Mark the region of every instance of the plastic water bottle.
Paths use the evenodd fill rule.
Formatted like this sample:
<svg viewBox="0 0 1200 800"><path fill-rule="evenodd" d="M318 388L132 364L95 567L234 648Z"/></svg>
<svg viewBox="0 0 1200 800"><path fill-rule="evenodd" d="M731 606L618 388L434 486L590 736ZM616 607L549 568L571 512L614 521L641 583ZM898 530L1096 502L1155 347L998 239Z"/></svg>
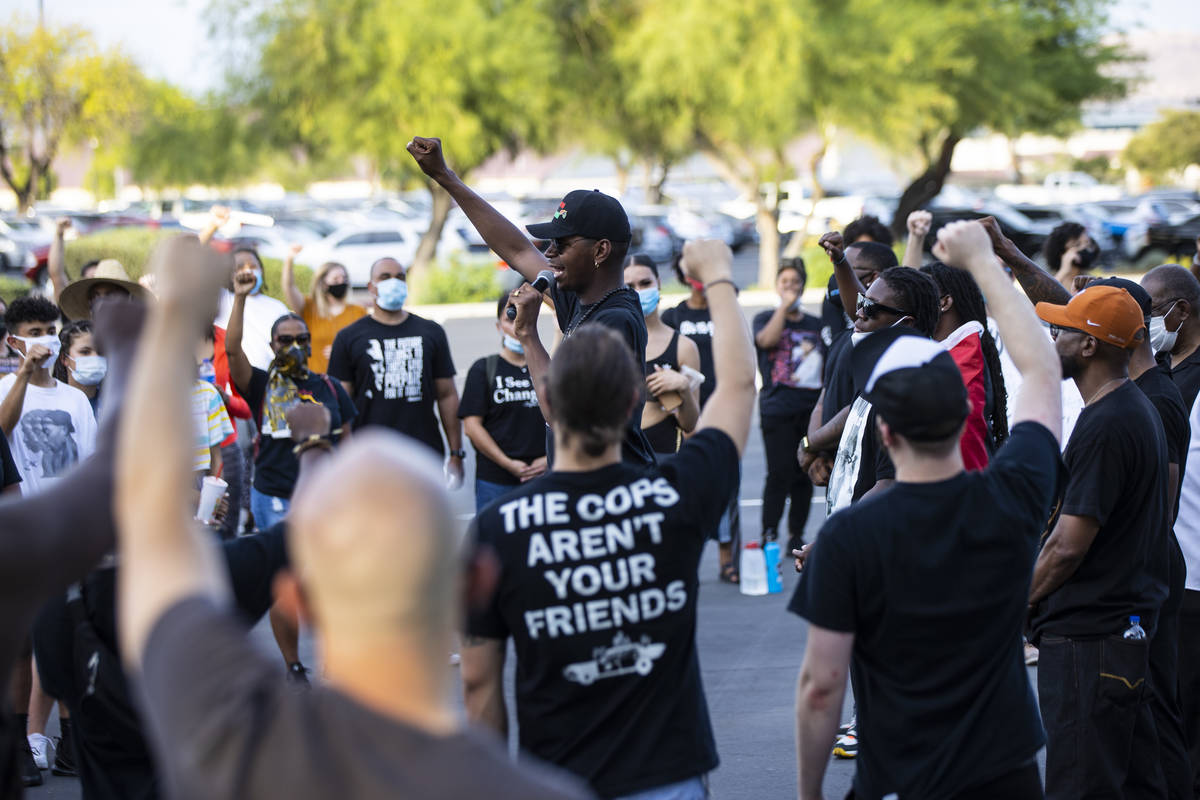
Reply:
<svg viewBox="0 0 1200 800"><path fill-rule="evenodd" d="M215 385L216 381L216 375L215 368L211 359L203 359L199 367L198 376L200 380L203 380Z"/></svg>
<svg viewBox="0 0 1200 800"><path fill-rule="evenodd" d="M1124 632L1123 637L1125 640L1138 641L1143 641L1147 639L1146 633L1140 624L1140 616L1134 615L1129 617L1130 627Z"/></svg>
<svg viewBox="0 0 1200 800"><path fill-rule="evenodd" d="M740 587L741 593L748 595L766 595L768 592L766 564L762 550L758 542L752 540L744 546L740 558L739 571Z"/></svg>
<svg viewBox="0 0 1200 800"><path fill-rule="evenodd" d="M779 566L780 560L780 545L774 541L768 541L763 548L767 586L768 593L775 593L782 592L782 585Z"/></svg>

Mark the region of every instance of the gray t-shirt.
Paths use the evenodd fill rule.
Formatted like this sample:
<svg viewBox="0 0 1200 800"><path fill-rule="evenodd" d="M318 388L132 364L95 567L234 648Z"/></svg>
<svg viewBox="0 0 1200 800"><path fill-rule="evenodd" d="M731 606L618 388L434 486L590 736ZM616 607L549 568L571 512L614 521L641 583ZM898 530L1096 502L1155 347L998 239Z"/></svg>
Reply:
<svg viewBox="0 0 1200 800"><path fill-rule="evenodd" d="M436 736L373 712L340 692L319 685L301 693L288 686L276 664L247 640L245 627L206 598L190 597L176 604L156 623L148 641L138 688L147 719L151 743L163 772L170 797L178 799L285 797L295 800L341 798L468 798L578 800L592 797L577 779L539 764L513 764L501 742L484 732L469 729L449 736Z"/></svg>

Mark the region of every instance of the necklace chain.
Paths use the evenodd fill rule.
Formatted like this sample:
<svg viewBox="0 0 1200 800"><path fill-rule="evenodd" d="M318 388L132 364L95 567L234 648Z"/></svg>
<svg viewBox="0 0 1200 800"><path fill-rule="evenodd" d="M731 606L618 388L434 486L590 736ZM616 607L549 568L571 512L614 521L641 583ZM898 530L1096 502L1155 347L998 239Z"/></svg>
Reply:
<svg viewBox="0 0 1200 800"><path fill-rule="evenodd" d="M625 290L626 286L618 286L608 292L594 304L589 305L577 321L570 325L564 335L564 339L570 337L575 330L581 325L601 306L612 296L616 293Z"/></svg>
<svg viewBox="0 0 1200 800"><path fill-rule="evenodd" d="M1119 383L1127 380L1127 377L1124 376L1112 379L1101 386L1092 397L1084 403L1089 406L1101 397L1105 393L1104 390L1114 383Z"/></svg>

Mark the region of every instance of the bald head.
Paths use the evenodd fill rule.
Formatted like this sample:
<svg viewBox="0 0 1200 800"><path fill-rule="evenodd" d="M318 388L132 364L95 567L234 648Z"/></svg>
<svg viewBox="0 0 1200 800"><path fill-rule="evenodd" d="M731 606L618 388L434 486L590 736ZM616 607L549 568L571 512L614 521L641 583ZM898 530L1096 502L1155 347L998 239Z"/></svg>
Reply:
<svg viewBox="0 0 1200 800"><path fill-rule="evenodd" d="M390 257L384 257L375 261L372 265L370 271L370 280L376 282L391 277L404 277L406 272L405 268L395 259Z"/></svg>
<svg viewBox="0 0 1200 800"><path fill-rule="evenodd" d="M341 639L415 635L433 642L448 634L453 623L458 579L457 536L444 487L441 466L423 445L388 431L373 430L358 434L305 479L292 503L288 539L294 567L319 630L336 632Z"/></svg>
<svg viewBox="0 0 1200 800"><path fill-rule="evenodd" d="M1160 301L1168 297L1186 300L1194 309L1200 306L1200 283L1187 268L1172 264L1164 264L1149 270L1143 277L1141 284L1155 301Z"/></svg>

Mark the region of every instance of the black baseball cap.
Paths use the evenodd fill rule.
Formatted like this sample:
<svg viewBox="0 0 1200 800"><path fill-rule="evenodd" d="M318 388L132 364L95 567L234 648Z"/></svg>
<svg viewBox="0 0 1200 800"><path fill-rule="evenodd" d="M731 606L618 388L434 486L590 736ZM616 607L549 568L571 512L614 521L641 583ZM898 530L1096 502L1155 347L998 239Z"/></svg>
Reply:
<svg viewBox="0 0 1200 800"><path fill-rule="evenodd" d="M1127 279L1116 277L1109 277L1092 280L1087 286L1111 286L1125 290L1137 302L1143 313L1144 317L1148 318L1152 316L1152 299L1148 292L1136 282Z"/></svg>
<svg viewBox="0 0 1200 800"><path fill-rule="evenodd" d="M625 243L631 241L632 235L628 217L618 200L597 190L576 190L567 194L561 202L551 221L526 226L529 233L537 239L548 240L574 236L579 236L596 240L607 239L613 242Z"/></svg>
<svg viewBox="0 0 1200 800"><path fill-rule="evenodd" d="M857 344L851 357L856 387L875 408L878 415L898 434L913 441L939 441L954 435L965 421L970 409L967 393L959 368L950 355L942 346L910 328L902 326L874 332Z"/></svg>

